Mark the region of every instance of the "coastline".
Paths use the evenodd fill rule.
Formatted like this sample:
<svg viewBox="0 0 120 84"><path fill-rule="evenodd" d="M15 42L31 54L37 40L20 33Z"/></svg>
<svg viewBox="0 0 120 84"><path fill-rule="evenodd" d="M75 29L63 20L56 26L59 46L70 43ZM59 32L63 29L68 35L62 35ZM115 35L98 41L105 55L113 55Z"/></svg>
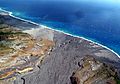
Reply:
<svg viewBox="0 0 120 84"><path fill-rule="evenodd" d="M12 12L4 10L5 9L0 8L1 11L9 13L7 14L12 17L23 21L28 22L30 23L38 26L41 27L55 31L63 33L67 35L69 35L75 37L80 38L93 43L98 45L109 50L113 53L118 57L120 58L120 55L118 54L113 50L108 47L101 44L97 42L91 40L84 37L70 34L63 31L54 29L43 25L41 24L36 23L32 21L23 19L18 17L14 16Z"/></svg>

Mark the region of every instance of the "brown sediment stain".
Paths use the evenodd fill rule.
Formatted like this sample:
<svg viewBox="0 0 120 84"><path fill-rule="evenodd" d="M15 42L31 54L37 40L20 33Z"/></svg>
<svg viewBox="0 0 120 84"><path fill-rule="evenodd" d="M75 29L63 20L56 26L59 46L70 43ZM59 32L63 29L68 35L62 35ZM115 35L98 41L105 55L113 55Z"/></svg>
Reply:
<svg viewBox="0 0 120 84"><path fill-rule="evenodd" d="M48 51L48 49L51 49L49 48L54 46L54 42L47 39L44 39L39 43L43 44L42 50L44 51Z"/></svg>
<svg viewBox="0 0 120 84"><path fill-rule="evenodd" d="M0 74L0 79L4 79L10 76L13 77L11 76L15 77L11 74L15 74L16 72L22 74L22 73L26 73L33 70L33 66L37 64L37 63L41 63L44 59L46 53L51 51L49 50L55 45L54 41L53 41L46 39L42 38L41 40L35 39L30 35L26 33L23 33L22 31L10 28L3 28L5 29L0 29L0 32L2 32L6 34L2 36L3 39L6 39L5 40L7 44L6 45L2 47L0 45L0 60L1 58L0 67L0 71L3 71L5 72L2 74ZM32 63L29 59L31 57L31 56L36 58L37 55L39 58L35 60L33 60ZM3 36L6 37L4 38L3 37ZM12 68L13 66L14 70ZM10 46L13 45L15 46ZM26 62L29 61L31 62ZM6 71L3 70L8 70ZM27 59L25 58L29 58Z"/></svg>
<svg viewBox="0 0 120 84"><path fill-rule="evenodd" d="M4 80L0 80L0 84L13 84L14 80L16 80L16 77L14 77Z"/></svg>
<svg viewBox="0 0 120 84"><path fill-rule="evenodd" d="M10 48L6 48L1 50L0 51L0 57L4 56L3 55L8 53L12 51L14 49Z"/></svg>
<svg viewBox="0 0 120 84"><path fill-rule="evenodd" d="M25 49L17 50L15 54L9 57L8 58L4 63L5 64L1 63L0 64L0 70L2 70L10 68L15 66L19 66L19 63L16 63L17 59L18 57L18 59L22 57L22 56L25 57L26 55L26 57L31 55L32 53L32 56L38 56L41 58L39 60L40 62L44 59L45 55L44 54L48 52L49 52L50 48L52 48L54 46L54 42L46 39L43 39L40 41L39 42L34 40L34 41L31 40L27 43L26 44L27 47L23 48ZM0 75L1 80L2 78L6 78L11 75L15 73L14 72L17 72L21 74L24 73L26 73L33 70L33 68L32 67L28 67L21 70L19 69L16 70L18 71L13 70L15 71L4 72L6 73ZM34 51L31 51L36 45L38 43L43 46L41 46L41 47Z"/></svg>
<svg viewBox="0 0 120 84"><path fill-rule="evenodd" d="M0 80L4 79L13 74L15 74L13 73L17 70L13 70L2 74L0 74Z"/></svg>

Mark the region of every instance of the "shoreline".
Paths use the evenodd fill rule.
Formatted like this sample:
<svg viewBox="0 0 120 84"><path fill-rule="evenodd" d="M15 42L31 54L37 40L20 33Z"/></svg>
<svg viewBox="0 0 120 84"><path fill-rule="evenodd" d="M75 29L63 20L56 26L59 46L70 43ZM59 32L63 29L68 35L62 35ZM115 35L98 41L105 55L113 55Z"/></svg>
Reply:
<svg viewBox="0 0 120 84"><path fill-rule="evenodd" d="M113 53L118 57L120 58L120 55L118 54L113 50L108 47L96 42L81 36L74 35L67 33L63 31L54 29L41 24L36 23L32 21L23 19L18 17L14 16L12 12L4 10L5 9L0 8L1 11L9 13L7 14L12 17L23 21L28 22L30 23L38 26L38 28L41 27L55 31L63 33L67 35L71 35L69 36L80 38L93 43L98 45L109 50Z"/></svg>

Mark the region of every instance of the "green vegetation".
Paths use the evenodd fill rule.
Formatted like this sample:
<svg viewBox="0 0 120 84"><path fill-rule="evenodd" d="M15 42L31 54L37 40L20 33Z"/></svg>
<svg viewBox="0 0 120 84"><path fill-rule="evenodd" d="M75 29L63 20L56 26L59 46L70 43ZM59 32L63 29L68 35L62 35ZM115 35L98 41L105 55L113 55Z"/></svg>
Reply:
<svg viewBox="0 0 120 84"><path fill-rule="evenodd" d="M13 48L10 48L9 44L8 44L5 42L0 42L0 55L3 55L9 53L13 51Z"/></svg>
<svg viewBox="0 0 120 84"><path fill-rule="evenodd" d="M120 84L120 80L117 75L115 76L114 77L114 78L117 84Z"/></svg>
<svg viewBox="0 0 120 84"><path fill-rule="evenodd" d="M116 79L117 84L120 84L120 80Z"/></svg>
<svg viewBox="0 0 120 84"><path fill-rule="evenodd" d="M24 34L21 32L4 32L0 31L0 35L8 35L19 34Z"/></svg>

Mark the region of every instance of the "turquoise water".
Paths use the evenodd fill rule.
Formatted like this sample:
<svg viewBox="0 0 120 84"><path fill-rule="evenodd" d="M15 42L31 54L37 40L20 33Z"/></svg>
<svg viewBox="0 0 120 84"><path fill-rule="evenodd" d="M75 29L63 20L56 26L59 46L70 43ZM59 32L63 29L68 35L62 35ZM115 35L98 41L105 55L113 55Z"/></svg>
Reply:
<svg viewBox="0 0 120 84"><path fill-rule="evenodd" d="M55 0L57 1L43 0L10 0L8 1L4 0L0 0L0 7L6 10L13 12L13 16L14 15L18 17L33 21L37 23L45 25L54 29L61 30L68 33L75 35L84 37L90 39L108 47L116 52L120 55L120 22L120 7L118 3L113 3L113 4L106 1L107 2L96 2L91 0L83 1L81 0L75 1L63 1Z"/></svg>

